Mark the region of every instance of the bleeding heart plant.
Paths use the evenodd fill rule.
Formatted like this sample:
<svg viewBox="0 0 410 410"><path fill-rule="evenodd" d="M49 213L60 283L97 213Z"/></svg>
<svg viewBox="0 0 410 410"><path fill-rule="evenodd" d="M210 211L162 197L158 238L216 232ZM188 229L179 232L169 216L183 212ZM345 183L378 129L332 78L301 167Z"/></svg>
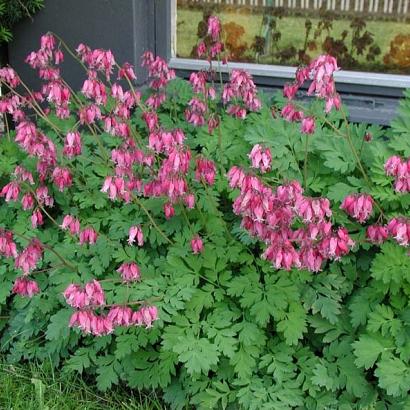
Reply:
<svg viewBox="0 0 410 410"><path fill-rule="evenodd" d="M0 209L0 314L1 348L12 361L46 358L70 371L94 373L102 390L122 381L135 388L161 389L173 409L189 405L200 408L357 408L407 405L410 382L409 255L410 127L407 120L397 119L386 140L382 127L349 123L332 75L339 69L335 58L325 55L298 69L294 83L285 85L283 97L260 94L249 72L231 69L228 82L216 84L215 61L227 64L219 18L211 15L205 40L198 45L198 54L209 58L209 69L191 74L189 81L181 80L162 58L145 51L141 65L148 70L149 91L143 94L137 89L134 68L130 63L118 64L112 52L80 44L74 53L55 33L42 36L40 49L26 57L44 83L39 91L30 90L11 67L0 68L0 84L9 91L0 100L6 128L0 142L0 196L5 200ZM86 78L80 91L74 91L61 75L60 66L67 52L83 66ZM304 86L313 99L303 104L297 97ZM410 106L405 99L402 117L410 114Z"/></svg>

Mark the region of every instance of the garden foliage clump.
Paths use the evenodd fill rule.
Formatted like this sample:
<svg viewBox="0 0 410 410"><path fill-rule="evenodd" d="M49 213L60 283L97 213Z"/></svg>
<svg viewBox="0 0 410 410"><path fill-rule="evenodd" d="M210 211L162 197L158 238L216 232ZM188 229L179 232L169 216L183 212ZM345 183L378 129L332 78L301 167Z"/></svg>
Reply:
<svg viewBox="0 0 410 410"><path fill-rule="evenodd" d="M209 70L191 74L189 82L177 78L166 62L147 51L141 59L150 76L149 90L142 95L135 87L135 74L131 64L118 65L112 52L80 45L74 53L53 33L41 38L41 48L26 59L45 83L40 90L29 90L11 67L0 69L1 84L9 90L0 103L4 119L14 119L14 129L7 120L5 133L0 140L0 255L0 346L10 362L46 359L68 371L94 376L101 391L120 383L136 389L158 389L171 408L318 409L407 408L410 385L410 271L408 210L410 202L410 94L401 102L401 114L387 131L379 127L349 123L332 78L338 63L330 56L322 56L297 71L295 81L285 87L283 95L272 98L259 93L248 72L233 69L224 85L211 62ZM212 15L197 51L208 58L226 64L219 20ZM58 69L66 51L83 66L86 78L80 92L73 91ZM314 98L304 105L295 98L303 85Z"/></svg>
<svg viewBox="0 0 410 410"><path fill-rule="evenodd" d="M32 18L32 15L44 7L44 0L0 0L0 44L5 45L3 44L11 41L13 37L12 30L17 23L25 18Z"/></svg>

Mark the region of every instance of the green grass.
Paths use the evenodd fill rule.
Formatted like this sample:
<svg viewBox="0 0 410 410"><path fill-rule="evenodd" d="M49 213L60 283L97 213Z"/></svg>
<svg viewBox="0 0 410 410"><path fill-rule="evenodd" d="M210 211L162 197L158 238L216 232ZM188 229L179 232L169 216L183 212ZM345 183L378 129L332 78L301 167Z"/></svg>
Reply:
<svg viewBox="0 0 410 410"><path fill-rule="evenodd" d="M40 366L32 364L21 366L9 365L0 360L0 410L104 410L108 409L119 410L160 410L165 409L156 394L140 394L136 391L118 389L104 394L91 387L80 377L68 376L54 371L47 365Z"/></svg>
<svg viewBox="0 0 410 410"><path fill-rule="evenodd" d="M191 10L179 8L177 14L177 55L181 57L189 57L192 48L197 42L196 36L198 23L202 20L202 12L198 10ZM405 34L410 35L410 23L386 21L368 21L366 29L374 35L375 43L380 47L382 52L378 62L381 62L384 55L389 52L392 39L398 34ZM260 35L262 20L262 14L251 14L242 12L239 7L238 11L222 11L219 16L224 24L232 21L244 27L246 32L241 39L247 43L249 47L253 42L255 35ZM286 17L279 20L278 27L282 35L278 48L282 49L292 45L298 49L303 47L305 31L304 25L305 21L305 17ZM335 38L339 38L343 30L348 30L351 34L350 20L335 20L332 32ZM311 19L314 28L319 19ZM266 63L271 63L269 56L265 61L260 61ZM350 36L348 36L346 43L350 44ZM252 56L252 51L249 51L249 55Z"/></svg>

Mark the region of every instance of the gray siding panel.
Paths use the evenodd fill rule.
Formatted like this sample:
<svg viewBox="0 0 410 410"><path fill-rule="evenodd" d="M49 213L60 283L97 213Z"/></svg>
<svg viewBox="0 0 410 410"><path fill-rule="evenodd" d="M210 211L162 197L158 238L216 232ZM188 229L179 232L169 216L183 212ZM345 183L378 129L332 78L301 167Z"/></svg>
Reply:
<svg viewBox="0 0 410 410"><path fill-rule="evenodd" d="M46 0L44 9L34 16L33 20L27 20L21 23L16 27L14 40L9 47L9 62L31 86L38 87L40 83L36 78L36 73L23 61L30 51L38 49L40 36L48 31L53 31L64 39L70 47L74 48L82 42L94 48L112 49L118 63L127 61L135 65L139 84L143 84L146 79L146 71L140 68L140 56L144 51L149 50L155 51L166 57L170 48L169 7L168 0ZM84 78L83 68L65 52L66 61L61 65L64 78L76 88L80 87Z"/></svg>

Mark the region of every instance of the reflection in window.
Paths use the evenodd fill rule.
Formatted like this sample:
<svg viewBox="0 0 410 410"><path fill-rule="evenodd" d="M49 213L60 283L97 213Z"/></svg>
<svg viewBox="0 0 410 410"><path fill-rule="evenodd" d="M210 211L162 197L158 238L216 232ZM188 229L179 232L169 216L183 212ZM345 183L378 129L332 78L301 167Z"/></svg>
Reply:
<svg viewBox="0 0 410 410"><path fill-rule="evenodd" d="M337 58L341 67L345 69L391 73L410 74L410 0L177 0L177 57L197 58L196 47L201 38L205 38L207 17L211 14L216 14L222 19L225 44L231 61L250 62L266 64L297 65L308 62L318 54L329 53Z"/></svg>

